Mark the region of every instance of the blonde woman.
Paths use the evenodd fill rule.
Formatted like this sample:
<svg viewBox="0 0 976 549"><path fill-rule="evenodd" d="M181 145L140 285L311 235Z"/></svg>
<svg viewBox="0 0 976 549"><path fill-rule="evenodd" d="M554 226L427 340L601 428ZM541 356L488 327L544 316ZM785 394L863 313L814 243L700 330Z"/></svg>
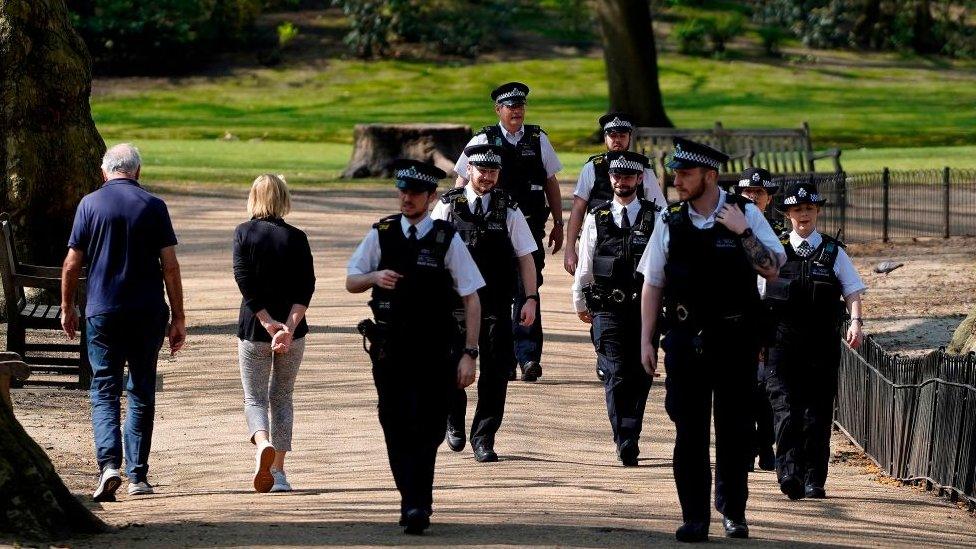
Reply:
<svg viewBox="0 0 976 549"><path fill-rule="evenodd" d="M246 206L251 219L237 227L234 238L233 255L234 276L242 295L239 319L239 360L244 396L244 409L251 442L257 446L253 486L258 493L291 491L284 469L285 454L291 450L293 418L293 389L305 347L304 337L308 331L305 314L314 290L315 279L310 248L305 233L285 222L282 218L290 211L290 194L282 176L265 174L254 179Z"/></svg>

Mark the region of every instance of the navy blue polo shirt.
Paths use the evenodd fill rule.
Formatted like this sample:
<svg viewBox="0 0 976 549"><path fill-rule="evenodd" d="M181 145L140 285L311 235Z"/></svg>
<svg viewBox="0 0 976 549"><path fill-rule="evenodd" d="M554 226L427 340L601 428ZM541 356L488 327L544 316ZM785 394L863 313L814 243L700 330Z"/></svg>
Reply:
<svg viewBox="0 0 976 549"><path fill-rule="evenodd" d="M88 272L86 317L91 317L105 313L160 310L165 305L160 250L166 247L176 245L177 241L165 202L141 187L137 181L129 179L114 179L108 181L99 189L83 197L77 209L68 246L84 253Z"/></svg>

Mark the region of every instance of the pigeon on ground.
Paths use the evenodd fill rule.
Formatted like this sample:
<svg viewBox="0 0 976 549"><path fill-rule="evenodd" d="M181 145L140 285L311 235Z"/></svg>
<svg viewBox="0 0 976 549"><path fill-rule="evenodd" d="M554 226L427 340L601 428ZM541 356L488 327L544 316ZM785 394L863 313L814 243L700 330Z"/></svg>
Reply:
<svg viewBox="0 0 976 549"><path fill-rule="evenodd" d="M900 262L896 262L893 260L887 260L879 263L874 267L874 272L877 273L886 275L900 267L905 264Z"/></svg>

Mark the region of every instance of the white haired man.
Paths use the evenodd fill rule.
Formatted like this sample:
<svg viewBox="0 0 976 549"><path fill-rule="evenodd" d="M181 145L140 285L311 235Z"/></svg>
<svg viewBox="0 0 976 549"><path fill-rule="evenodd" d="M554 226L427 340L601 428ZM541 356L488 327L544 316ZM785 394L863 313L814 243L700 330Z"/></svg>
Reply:
<svg viewBox="0 0 976 549"><path fill-rule="evenodd" d="M153 490L147 479L154 415L157 359L164 335L168 336L171 354L182 348L186 335L180 269L175 252L176 238L165 203L142 188L138 182L142 162L138 150L130 144L121 144L108 149L102 160L103 186L82 198L76 212L62 272L62 328L69 338L75 337L79 321L73 300L82 268L87 265L86 342L92 369L91 393L93 433L100 476L93 498L97 501L113 501L122 481L119 471L124 453L130 495L151 494ZM126 424L123 437L120 427L120 400L123 387L123 368L128 367ZM168 308L163 295L164 282L169 302Z"/></svg>

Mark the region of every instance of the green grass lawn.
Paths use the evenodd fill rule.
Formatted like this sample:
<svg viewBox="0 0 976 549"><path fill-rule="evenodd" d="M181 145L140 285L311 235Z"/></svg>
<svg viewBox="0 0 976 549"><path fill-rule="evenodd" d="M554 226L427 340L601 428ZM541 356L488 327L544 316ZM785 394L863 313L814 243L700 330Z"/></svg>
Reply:
<svg viewBox="0 0 976 549"><path fill-rule="evenodd" d="M351 144L341 143L220 141L215 139L178 140L145 138L132 140L140 148L144 158L143 178L150 183L175 183L182 184L209 183L248 185L258 174L267 172L285 175L290 185L302 186L336 181L351 155ZM878 170L885 166L894 169L936 169L947 165L951 167L976 169L976 146L934 147L848 150L842 154L842 164L849 172ZM566 179L575 179L582 165L592 153L597 151L595 147L591 151L559 152L565 168L560 177Z"/></svg>
<svg viewBox="0 0 976 549"><path fill-rule="evenodd" d="M109 140L149 138L158 139L214 139L228 131L244 140L259 136L275 141L351 143L353 125L364 122L458 122L477 128L494 120L488 92L495 84L515 78L532 85L527 121L543 125L560 150L588 150L586 140L595 130L595 119L608 108L603 58L571 57L536 60L452 65L401 61L330 60L323 69L299 68L241 70L228 76L192 78L145 85L124 83L92 98L93 114L100 132ZM729 127L797 127L804 119L810 123L817 147L840 146L844 148L971 145L976 121L976 69L915 63L915 68L892 66L883 58L860 60L855 55L834 54L831 63L790 64L784 61L742 60L722 61L671 54L661 55L661 82L668 114L678 127L710 127L717 119Z"/></svg>

